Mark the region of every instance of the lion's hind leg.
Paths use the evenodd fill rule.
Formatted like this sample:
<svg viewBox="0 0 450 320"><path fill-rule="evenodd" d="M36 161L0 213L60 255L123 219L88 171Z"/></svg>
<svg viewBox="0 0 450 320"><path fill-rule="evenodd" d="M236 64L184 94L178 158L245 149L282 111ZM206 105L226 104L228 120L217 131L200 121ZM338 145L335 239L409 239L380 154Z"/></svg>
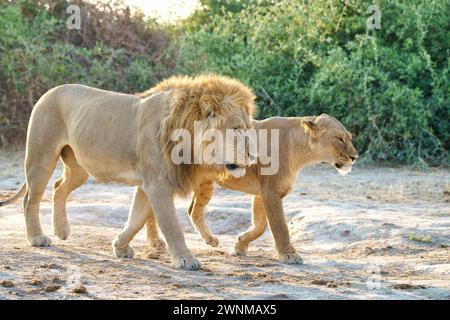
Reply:
<svg viewBox="0 0 450 320"><path fill-rule="evenodd" d="M54 234L58 236L61 240L66 240L71 232L67 218L66 207L66 202L67 198L71 192L86 182L89 175L78 163L76 159L73 151L69 146L65 146L61 153L61 159L64 165L63 176L54 183L53 206L53 224Z"/></svg>
<svg viewBox="0 0 450 320"><path fill-rule="evenodd" d="M47 148L47 152L41 151L40 152L36 150L37 146L34 146L27 149L27 152L25 162L25 171L27 188L27 192L24 198L23 203L27 234L28 243L32 246L47 246L51 244L51 239L42 232L39 216L39 209L41 200L48 182L55 168L60 153L60 149Z"/></svg>

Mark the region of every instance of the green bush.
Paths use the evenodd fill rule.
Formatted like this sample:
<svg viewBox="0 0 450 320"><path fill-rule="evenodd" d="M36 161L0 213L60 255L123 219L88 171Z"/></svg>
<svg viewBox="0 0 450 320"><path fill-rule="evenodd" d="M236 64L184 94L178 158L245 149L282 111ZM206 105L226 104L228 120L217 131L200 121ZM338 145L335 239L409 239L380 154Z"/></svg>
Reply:
<svg viewBox="0 0 450 320"><path fill-rule="evenodd" d="M355 135L357 148L367 161L392 161L400 163L448 164L449 134L449 37L450 23L445 13L450 11L450 3L446 1L403 1L383 0L378 2L381 9L381 30L366 30L367 10L372 1L355 1L345 2L336 0L294 1L285 0L262 6L249 4L240 10L228 11L223 7L223 12L193 27L191 19L187 33L180 37L176 70L181 73L196 73L210 71L224 73L241 79L253 87L258 96L259 118L277 115L287 116L328 113L340 119Z"/></svg>
<svg viewBox="0 0 450 320"><path fill-rule="evenodd" d="M373 1L308 0L225 0L201 0L203 7L181 24L162 27L139 13L132 14L120 2L100 8L84 1L82 10L91 18L83 20L84 33L65 28L67 2L58 0L0 0L0 147L23 142L30 112L37 99L50 88L65 83L75 82L123 92L138 92L147 89L157 81L174 73L193 74L213 71L239 78L251 86L258 97L258 117L316 115L325 112L338 118L355 136L356 146L366 161L377 162L384 161L421 165L449 164L448 151L450 147L450 61L449 57L450 21L446 15L450 10L450 2L437 0L380 0L381 30L366 30L367 8Z"/></svg>
<svg viewBox="0 0 450 320"><path fill-rule="evenodd" d="M105 89L131 93L140 92L146 90L163 77L171 73L170 65L162 65L151 58L155 50L149 40L149 47L142 50L141 38L146 39L153 35L153 30L145 27L133 34L131 30L126 48L116 48L114 37L105 38L114 31L100 33L93 45L91 38L77 39L77 30L73 35L65 26L65 16L59 16L60 11L50 11L40 2L23 0L12 3L0 2L0 147L24 143L27 124L31 110L41 95L51 88L64 83L80 83ZM166 37L162 30L156 37L155 43ZM97 14L104 14L101 10L93 7L86 8ZM59 5L66 3L59 1L51 1L47 4L55 3ZM136 20L135 25L145 23L141 20ZM133 26L133 22L126 21L127 25ZM110 27L120 30L121 26L114 26ZM65 5L61 11L65 14ZM163 44L159 49L165 49ZM134 43L130 40L137 39Z"/></svg>

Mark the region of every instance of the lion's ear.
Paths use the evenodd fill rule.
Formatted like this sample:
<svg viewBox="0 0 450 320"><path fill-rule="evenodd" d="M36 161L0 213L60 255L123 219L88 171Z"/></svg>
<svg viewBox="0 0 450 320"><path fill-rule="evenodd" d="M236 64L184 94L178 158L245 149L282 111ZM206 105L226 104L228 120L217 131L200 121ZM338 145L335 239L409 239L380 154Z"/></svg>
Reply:
<svg viewBox="0 0 450 320"><path fill-rule="evenodd" d="M207 118L213 117L217 114L218 114L219 109L219 105L216 99L212 96L208 94L203 94L200 99L199 101L199 105L202 113Z"/></svg>
<svg viewBox="0 0 450 320"><path fill-rule="evenodd" d="M307 134L313 138L318 138L325 130L325 129L320 127L317 123L314 122L315 118L316 117L305 117L301 119L301 125Z"/></svg>

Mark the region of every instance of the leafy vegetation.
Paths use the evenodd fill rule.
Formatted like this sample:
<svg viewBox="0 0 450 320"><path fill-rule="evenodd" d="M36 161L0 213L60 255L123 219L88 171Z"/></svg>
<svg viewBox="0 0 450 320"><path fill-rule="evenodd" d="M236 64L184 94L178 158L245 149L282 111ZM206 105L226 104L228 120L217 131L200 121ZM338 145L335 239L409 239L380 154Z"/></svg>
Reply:
<svg viewBox="0 0 450 320"><path fill-rule="evenodd" d="M408 237L410 241L418 242L423 243L432 243L432 237L428 235L422 235L414 234L410 234Z"/></svg>
<svg viewBox="0 0 450 320"><path fill-rule="evenodd" d="M84 4L92 17L83 24L82 32L64 29L65 2L57 1L16 1L12 3L0 0L0 138L3 145L13 142L15 136L22 140L31 106L44 91L61 83L78 82L118 91L133 92L144 90L160 79L174 73L191 74L217 72L239 78L253 87L258 97L258 117L316 115L325 112L339 119L354 133L356 145L366 162L383 162L429 165L449 164L448 151L450 147L449 57L450 21L446 15L450 10L450 2L435 0L381 0L377 2L381 10L381 30L367 30L366 22L369 15L366 11L372 1L304 0L259 1L217 0L201 0L203 7L186 20L171 26L161 26L118 5L106 9ZM86 35L83 28L94 31Z"/></svg>

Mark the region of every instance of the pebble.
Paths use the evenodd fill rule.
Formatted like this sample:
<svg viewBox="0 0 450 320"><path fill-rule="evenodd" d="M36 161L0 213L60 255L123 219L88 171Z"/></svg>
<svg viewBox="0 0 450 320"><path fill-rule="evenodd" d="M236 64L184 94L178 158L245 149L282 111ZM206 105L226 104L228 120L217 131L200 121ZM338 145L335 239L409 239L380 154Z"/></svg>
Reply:
<svg viewBox="0 0 450 320"><path fill-rule="evenodd" d="M85 286L81 285L79 286L78 286L72 289L72 292L78 294L83 294L87 293L87 290Z"/></svg>
<svg viewBox="0 0 450 320"><path fill-rule="evenodd" d="M15 287L14 283L12 281L8 280L4 280L0 282L0 283L3 287L8 288Z"/></svg>
<svg viewBox="0 0 450 320"><path fill-rule="evenodd" d="M59 285L48 285L43 288L43 291L48 292L54 292L60 289L62 287Z"/></svg>

